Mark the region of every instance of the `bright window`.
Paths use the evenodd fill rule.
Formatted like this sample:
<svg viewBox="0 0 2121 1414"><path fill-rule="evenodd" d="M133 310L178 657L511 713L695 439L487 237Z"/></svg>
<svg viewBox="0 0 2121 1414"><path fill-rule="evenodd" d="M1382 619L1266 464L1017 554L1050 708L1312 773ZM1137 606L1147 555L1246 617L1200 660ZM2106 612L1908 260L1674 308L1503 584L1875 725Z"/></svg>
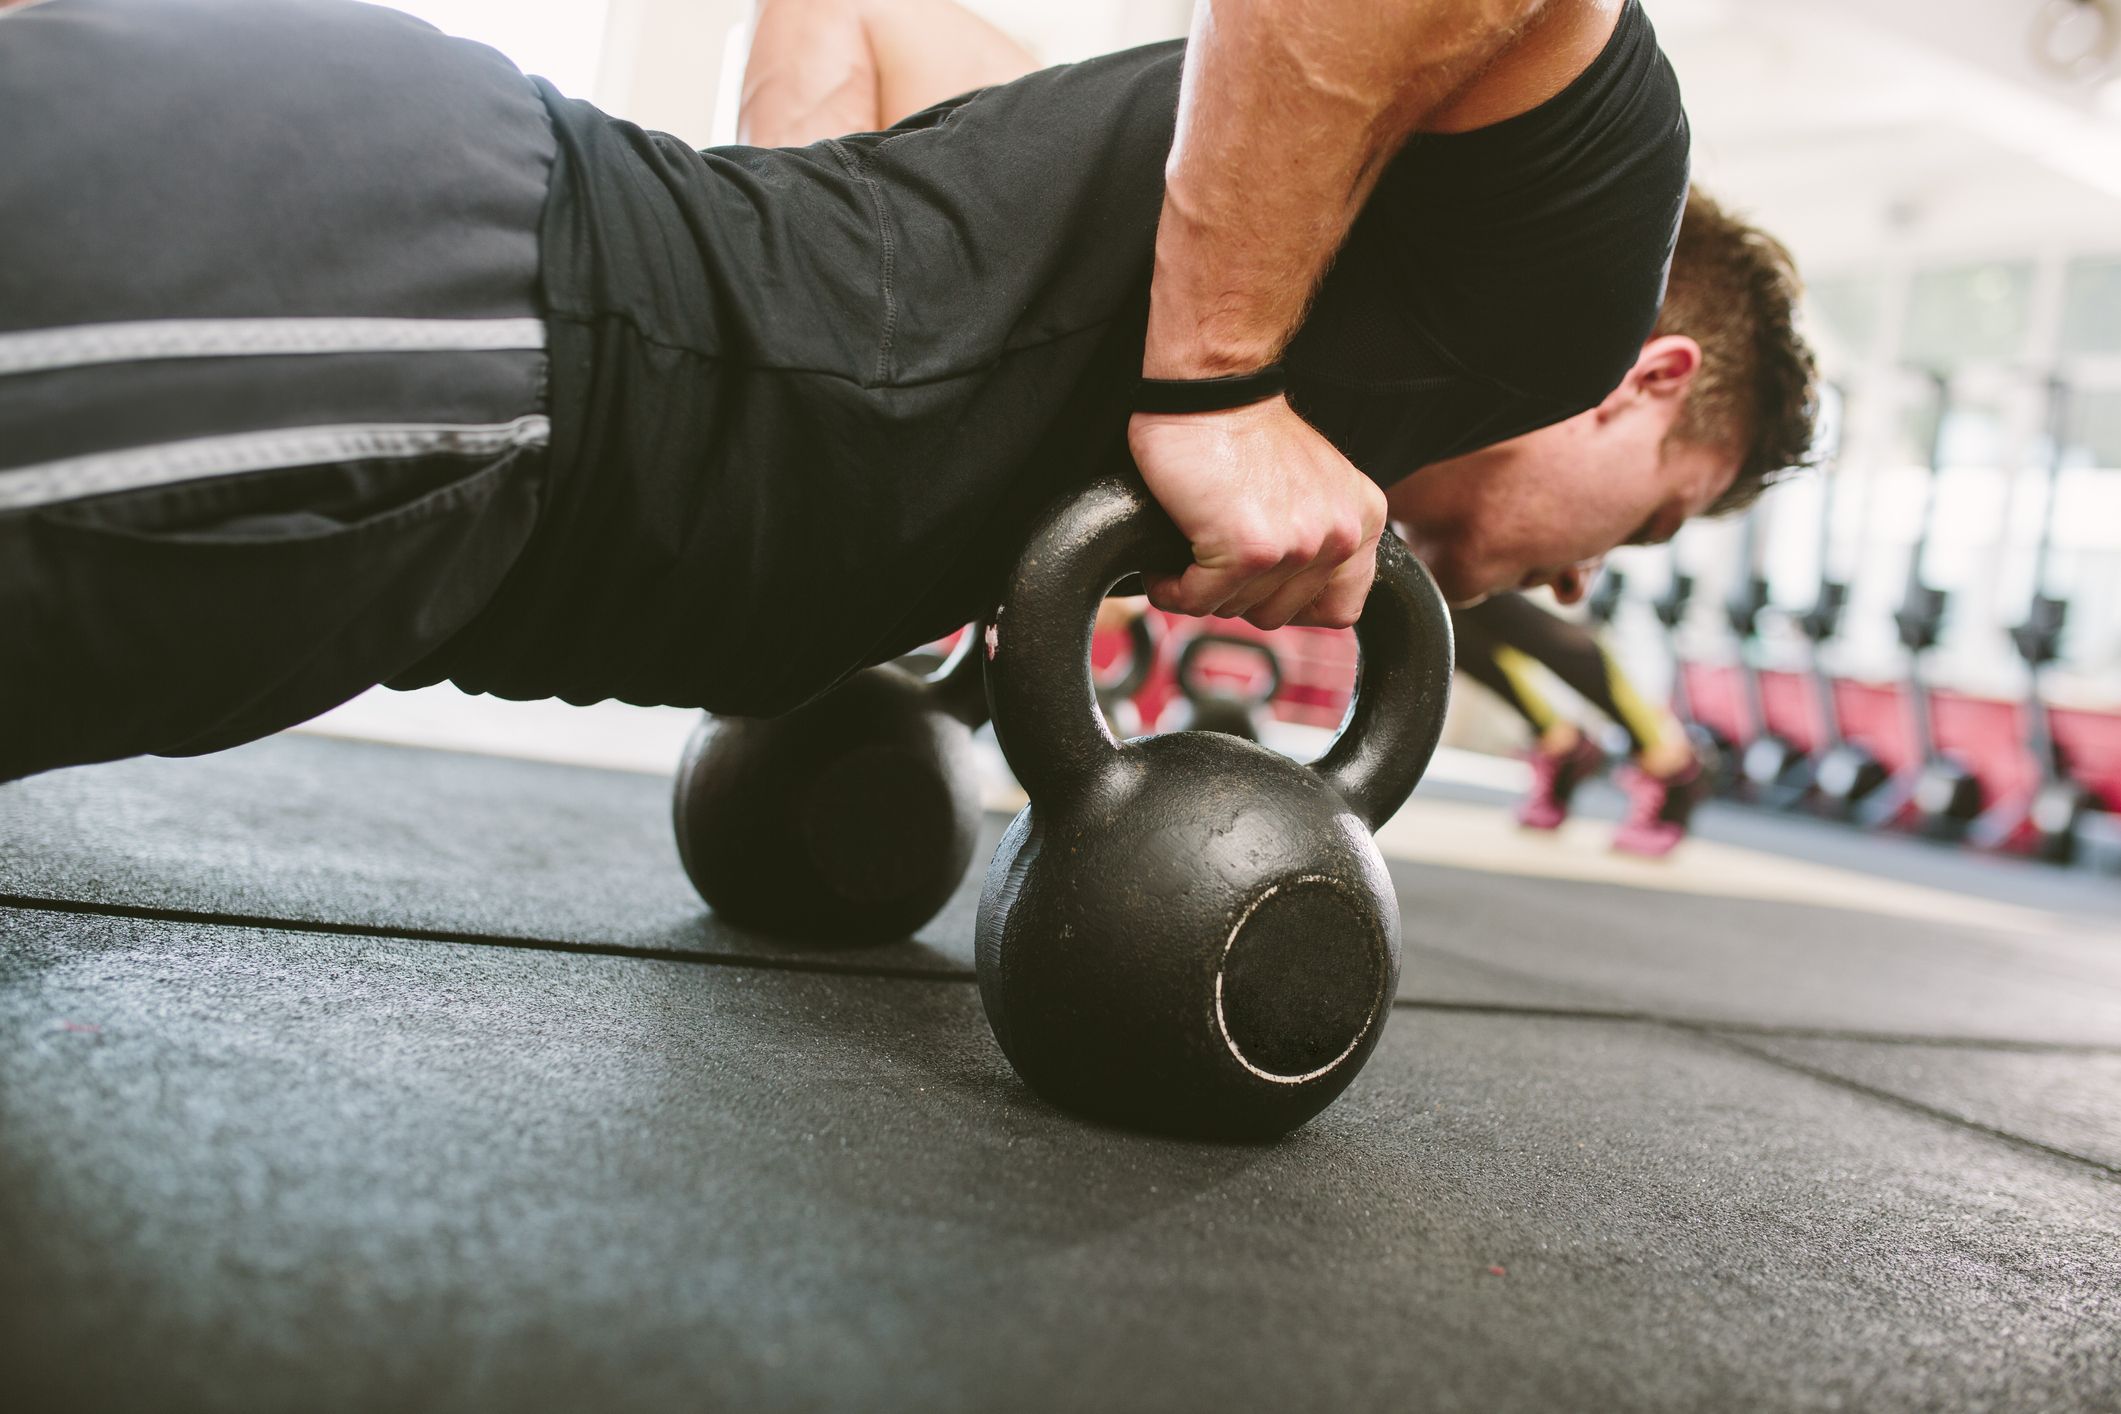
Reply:
<svg viewBox="0 0 2121 1414"><path fill-rule="evenodd" d="M2061 345L2064 354L2121 354L2121 258L2073 260L2067 271Z"/></svg>
<svg viewBox="0 0 2121 1414"><path fill-rule="evenodd" d="M2072 398L2069 437L2069 459L2072 464L2121 470L2121 390L2078 390Z"/></svg>
<svg viewBox="0 0 2121 1414"><path fill-rule="evenodd" d="M2034 272L2031 262L1990 262L1980 264L1925 271L1916 275L1910 289L1902 356L1909 363L1946 368L1969 362L2008 361L2021 356Z"/></svg>
<svg viewBox="0 0 2121 1414"><path fill-rule="evenodd" d="M1883 291L1880 281L1874 276L1829 276L1808 282L1807 308L1836 352L1846 359L1860 363L1873 353L1882 313Z"/></svg>

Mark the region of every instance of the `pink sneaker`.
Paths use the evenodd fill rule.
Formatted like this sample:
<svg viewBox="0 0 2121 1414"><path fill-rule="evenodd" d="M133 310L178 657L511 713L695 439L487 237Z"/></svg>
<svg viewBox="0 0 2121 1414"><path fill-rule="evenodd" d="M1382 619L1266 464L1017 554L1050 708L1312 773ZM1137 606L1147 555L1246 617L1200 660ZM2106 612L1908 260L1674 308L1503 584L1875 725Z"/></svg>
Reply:
<svg viewBox="0 0 2121 1414"><path fill-rule="evenodd" d="M1568 817L1574 792L1580 784L1603 768L1606 759L1603 754L1586 736L1579 736L1574 747L1567 752L1553 753L1534 748L1528 756L1534 778L1530 790L1515 812L1516 821L1525 828L1551 831L1559 828Z"/></svg>
<svg viewBox="0 0 2121 1414"><path fill-rule="evenodd" d="M1706 774L1698 760L1681 773L1668 777L1657 777L1634 767L1624 773L1623 784L1630 797L1630 811L1613 836L1612 847L1617 851L1648 858L1664 858L1686 837L1693 809L1709 793Z"/></svg>

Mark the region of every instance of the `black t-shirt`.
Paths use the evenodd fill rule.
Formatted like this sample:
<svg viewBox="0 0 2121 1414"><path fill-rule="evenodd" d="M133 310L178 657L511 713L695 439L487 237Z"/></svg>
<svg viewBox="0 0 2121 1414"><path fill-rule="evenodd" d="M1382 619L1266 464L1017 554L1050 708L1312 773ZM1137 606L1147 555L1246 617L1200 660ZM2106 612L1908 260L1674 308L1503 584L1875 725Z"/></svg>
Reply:
<svg viewBox="0 0 2121 1414"><path fill-rule="evenodd" d="M1154 238L1184 52L1175 41L1047 70L917 113L893 129L794 149L691 149L546 91L561 147L543 233L544 289L552 338L553 478L538 537L488 613L411 680L450 676L471 690L777 713L818 694L849 672L945 633L990 607L1034 517L1068 488L1127 462L1123 434L1142 349ZM1675 81L1638 6L1630 3L1599 58L1560 94L1530 112L1473 133L1418 137L1389 166L1288 352L1295 405L1378 482L1583 411L1617 384L1653 323L1685 193L1688 133Z"/></svg>
<svg viewBox="0 0 2121 1414"><path fill-rule="evenodd" d="M1494 125L1463 133L1418 135L1396 156L1351 232L1287 355L1298 408L1372 478L1388 486L1421 466L1545 426L1596 405L1624 376L1653 327L1685 198L1690 143L1678 86L1639 4L1630 3L1598 58L1560 93L1540 106Z"/></svg>

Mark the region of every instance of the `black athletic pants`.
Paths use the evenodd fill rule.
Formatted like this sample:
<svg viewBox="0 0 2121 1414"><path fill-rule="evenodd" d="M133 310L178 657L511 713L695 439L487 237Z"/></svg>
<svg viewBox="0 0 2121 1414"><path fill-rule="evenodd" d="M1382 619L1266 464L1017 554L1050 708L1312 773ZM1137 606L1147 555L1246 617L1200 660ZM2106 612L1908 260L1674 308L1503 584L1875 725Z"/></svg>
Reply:
<svg viewBox="0 0 2121 1414"><path fill-rule="evenodd" d="M1494 595L1472 608L1452 611L1458 669L1496 694L1541 734L1558 721L1557 713L1532 682L1531 664L1542 665L1627 732L1632 753L1639 754L1661 735L1660 716L1635 693L1613 658L1592 630L1539 608L1520 593Z"/></svg>
<svg viewBox="0 0 2121 1414"><path fill-rule="evenodd" d="M533 86L503 57L385 8L315 0L52 0L0 14L0 479L0 781L58 766L146 753L193 754L244 741L305 719L414 664L479 611L514 561L537 520L546 437L546 330L538 300L539 226L554 149L547 111Z"/></svg>

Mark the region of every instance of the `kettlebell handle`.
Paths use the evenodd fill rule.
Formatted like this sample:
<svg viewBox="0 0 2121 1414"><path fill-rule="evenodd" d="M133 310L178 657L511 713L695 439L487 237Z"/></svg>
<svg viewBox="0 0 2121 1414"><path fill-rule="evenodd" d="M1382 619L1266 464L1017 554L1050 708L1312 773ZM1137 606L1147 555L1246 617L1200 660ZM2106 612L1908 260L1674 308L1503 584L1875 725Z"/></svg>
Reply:
<svg viewBox="0 0 2121 1414"><path fill-rule="evenodd" d="M1188 546L1136 476L1102 478L1050 510L1035 528L1008 579L995 620L985 680L997 736L1012 770L1032 798L1060 811L1121 783L1141 747L1120 745L1098 709L1089 667L1095 604L1122 576L1143 569L1176 569L1188 561ZM1356 631L1362 657L1348 716L1314 769L1374 831L1405 801L1425 771L1440 738L1453 673L1449 614L1430 574L1389 530L1380 538L1376 579Z"/></svg>
<svg viewBox="0 0 2121 1414"><path fill-rule="evenodd" d="M989 708L983 682L985 623L976 621L966 628L944 662L922 680L935 708L976 730L986 722Z"/></svg>
<svg viewBox="0 0 2121 1414"><path fill-rule="evenodd" d="M1313 767L1375 831L1403 805L1424 774L1441 739L1453 677L1455 649L1448 607L1431 574L1389 527L1380 535L1376 579L1355 630L1360 650L1356 684L1339 733Z"/></svg>

